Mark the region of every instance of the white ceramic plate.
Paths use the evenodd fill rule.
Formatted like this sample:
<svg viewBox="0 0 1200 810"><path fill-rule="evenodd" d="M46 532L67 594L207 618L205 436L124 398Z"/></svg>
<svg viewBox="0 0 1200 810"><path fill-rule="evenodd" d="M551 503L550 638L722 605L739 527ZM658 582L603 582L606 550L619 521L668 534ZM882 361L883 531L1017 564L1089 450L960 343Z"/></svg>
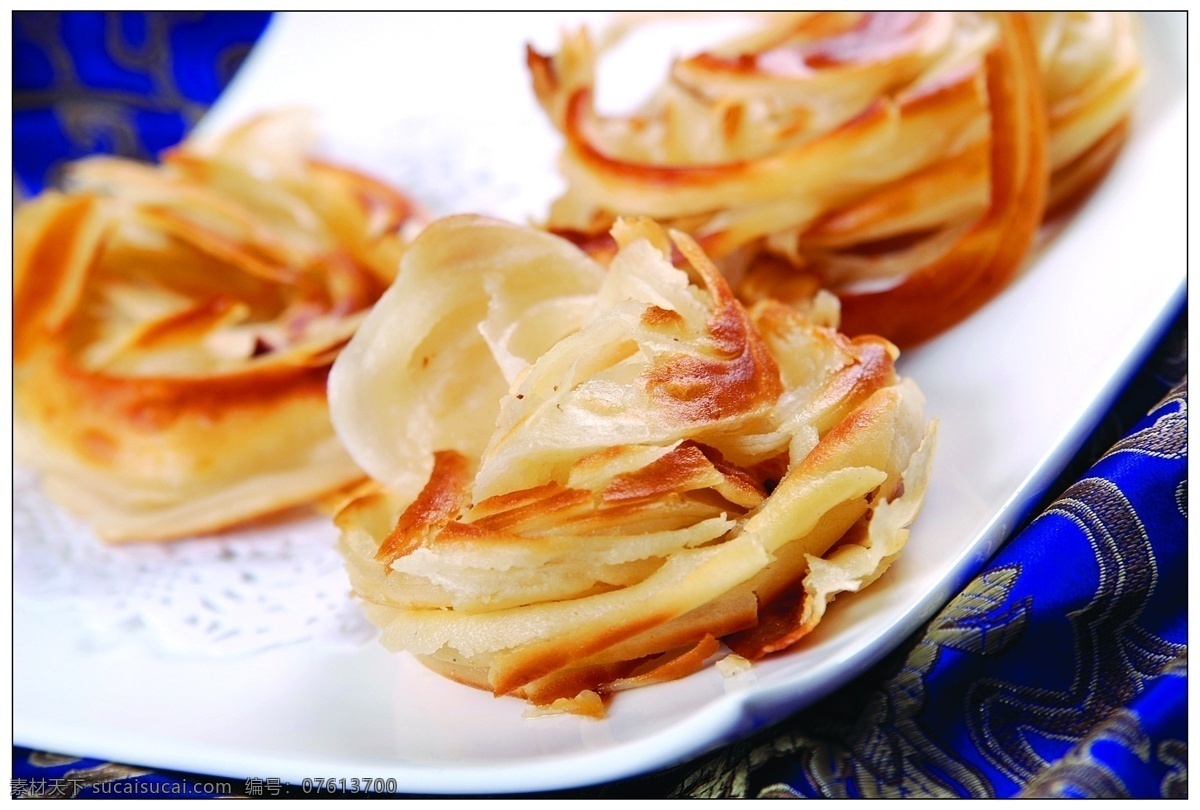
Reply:
<svg viewBox="0 0 1200 810"><path fill-rule="evenodd" d="M939 452L927 503L902 559L866 593L837 601L819 630L801 648L755 666L749 675L726 681L711 668L683 680L620 694L603 722L568 716L525 719L521 701L493 697L440 679L406 657L371 647L341 654L298 643L239 658L215 660L169 657L134 642L93 650L72 642L78 629L68 616L17 610L14 623L14 742L145 765L236 777L278 778L298 785L306 778L394 778L399 791L436 793L529 791L598 783L667 766L772 723L844 684L916 629L977 571L1066 463L1185 298L1185 20L1181 14L1145 18L1147 77L1131 142L1111 175L1078 216L1009 288L965 324L902 358L902 372L916 378L928 396L928 413L941 419ZM536 109L523 72L523 41L552 45L559 18L458 15L280 17L205 126L218 129L258 109L299 101L319 108L328 152L405 185L437 214L473 209L515 218L537 214L557 189L552 158L559 144Z"/></svg>

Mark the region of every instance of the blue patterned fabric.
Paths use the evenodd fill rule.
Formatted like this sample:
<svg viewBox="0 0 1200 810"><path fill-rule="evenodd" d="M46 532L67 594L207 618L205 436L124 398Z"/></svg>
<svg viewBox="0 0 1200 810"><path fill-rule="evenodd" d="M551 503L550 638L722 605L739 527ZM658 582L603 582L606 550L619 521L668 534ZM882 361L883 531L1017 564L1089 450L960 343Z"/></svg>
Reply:
<svg viewBox="0 0 1200 810"><path fill-rule="evenodd" d="M57 169L66 161L101 152L151 160L162 149L177 143L223 90L270 19L269 12L13 12L13 148L15 197L32 196L53 183Z"/></svg>
<svg viewBox="0 0 1200 810"><path fill-rule="evenodd" d="M13 777L10 787L10 795L16 798L203 798L245 795L227 780L208 780L202 777L188 777L97 760L54 754L13 747Z"/></svg>
<svg viewBox="0 0 1200 810"><path fill-rule="evenodd" d="M878 798L883 797L1187 797L1187 387L1185 379L1084 473L1072 471L1073 483L1021 532L924 629L878 666L820 703L769 730L699 760L656 775L574 794L605 796ZM1111 413L1118 417L1169 379L1178 381L1186 364L1186 313ZM1092 442L1080 458L1095 459ZM1108 419L1098 433L1109 434L1114 424Z"/></svg>
<svg viewBox="0 0 1200 810"><path fill-rule="evenodd" d="M747 794L824 796L1186 796L1186 479L1187 396L1184 384L1053 504L929 624L898 667L860 699L835 695L786 732L734 756L747 759ZM727 759L714 763L720 775L738 770ZM835 707L842 702L864 710L840 712Z"/></svg>
<svg viewBox="0 0 1200 810"><path fill-rule="evenodd" d="M1187 797L1187 455L1186 318L1185 312L1052 493L1062 493L1005 547L929 624L877 666L816 705L745 741L658 774L554 795L576 797L750 796L871 797L972 796ZM177 141L219 92L268 20L265 14L21 13L14 13L14 166L19 194L40 191L62 161L99 151L146 157ZM301 795L277 780L237 780L163 772L13 747L13 796L254 796ZM1131 430L1127 427L1180 379L1175 389Z"/></svg>

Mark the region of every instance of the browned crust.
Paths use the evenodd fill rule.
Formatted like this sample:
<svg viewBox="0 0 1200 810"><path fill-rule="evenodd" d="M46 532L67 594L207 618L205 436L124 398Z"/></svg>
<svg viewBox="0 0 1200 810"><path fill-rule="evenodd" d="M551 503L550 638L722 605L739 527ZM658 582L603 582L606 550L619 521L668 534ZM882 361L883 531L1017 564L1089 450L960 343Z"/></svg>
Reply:
<svg viewBox="0 0 1200 810"><path fill-rule="evenodd" d="M26 256L15 255L13 317L13 364L19 364L27 359L41 341L43 330L54 325L47 323L49 312L68 284L67 274L76 270L76 263L82 259L76 254L82 251L89 257L84 272L88 269L95 245L80 244L85 224L97 211L96 199L91 195L80 195L40 203L55 206L49 223L43 227L40 237Z"/></svg>
<svg viewBox="0 0 1200 810"><path fill-rule="evenodd" d="M323 236L339 245L304 252L259 220L252 203L230 201L205 185L215 178L208 157L179 150L164 157L165 170L113 158L93 163L95 174L79 169L102 192L48 193L17 213L14 240L14 407L31 441L29 462L46 470L48 488L114 539L162 539L229 526L315 498L350 483L360 475L336 444L327 411L326 386L331 364L358 320L355 314L372 304L390 280L382 269L403 244L389 235L413 210L406 198L369 177L326 164L313 164L304 188L293 189L301 206L315 190L342 195ZM280 346L230 330L235 355L222 355L225 344L177 373L161 371L205 341L214 328L242 322L279 331L295 342ZM153 308L166 299L166 317L143 316L137 305L124 312L124 297L161 283L145 295ZM186 507L236 490L237 496L208 515ZM111 311L138 321L108 332ZM118 360L96 359L94 347L117 353ZM145 203L138 194L169 197L169 203ZM227 286L206 273L219 266ZM318 218L329 202L311 201ZM161 280L151 275L159 265L169 268ZM223 232L206 219L211 215L225 223ZM324 318L310 332L304 331L313 318ZM268 489L284 487L273 500Z"/></svg>
<svg viewBox="0 0 1200 810"><path fill-rule="evenodd" d="M382 218L381 229L372 236L396 232L402 225L420 214L414 202L408 197L389 185L362 173L346 167L319 160L310 160L309 165L321 173L334 177L353 189L355 197L364 210L372 214L379 214Z"/></svg>
<svg viewBox="0 0 1200 810"><path fill-rule="evenodd" d="M703 638L689 649L677 654L666 653L654 660L652 669L609 683L605 691L617 691L680 679L700 670L707 659L718 651L720 643L712 634L706 634Z"/></svg>
<svg viewBox="0 0 1200 810"><path fill-rule="evenodd" d="M680 328L684 323L683 316L672 310L665 309L652 305L645 309L641 317L642 323L653 328Z"/></svg>
<svg viewBox="0 0 1200 810"><path fill-rule="evenodd" d="M573 663L668 622L676 616L672 613L642 615L639 620L611 628L588 637L559 641L553 644L541 644L535 649L522 651L519 663L501 667L494 667L488 676L492 691L497 695L509 694L533 681L569 667Z"/></svg>
<svg viewBox="0 0 1200 810"><path fill-rule="evenodd" d="M640 117L606 119L594 109L591 74L556 75L570 57L587 62L590 54L567 46L554 58L530 53L530 68L538 95L564 135L570 206L563 206L563 224L579 230L557 230L603 261L613 252L602 231L613 217L655 212L694 233L711 256L728 264L741 296L754 300L768 295L797 303L811 297L814 277L843 298L843 330L850 334L882 334L902 346L913 346L957 324L999 293L1013 279L1043 222L1051 222L1078 204L1107 172L1120 150L1125 131L1120 125L1098 139L1081 157L1049 177L1045 94L1029 12L1003 12L988 16L999 25L999 44L987 56L933 76L920 69L929 13L867 13L858 15L816 14L757 39L748 53L704 53L675 64L669 88L708 106L713 137L732 146L717 163L679 158L670 163L626 156L604 137L615 124L631 134L646 126L648 116L674 135L665 104ZM869 188L833 192L813 223L797 214L796 225L804 231L795 244L784 214L770 205L750 205L743 189L777 187L771 181L789 161L834 144L847 144L900 120L918 127L932 127L948 110L957 109L972 138L986 125L990 132L957 154L946 154L904 177ZM838 127L795 141L811 124L802 100L772 118L772 133L788 145L753 157L733 150L748 125L740 97L717 90L758 76L754 91L793 79L831 79L821 71L843 71L849 83L862 67L892 65L895 71L881 77L880 97ZM1110 115L1120 114L1141 74L1135 65L1094 79L1069 115L1055 98L1053 133L1071 116ZM727 184L734 195L724 205L689 203L686 189L704 193ZM869 272L889 273L890 289L858 283ZM755 229L768 229L778 216L777 242ZM743 247L761 257L747 267ZM726 214L742 228L719 225Z"/></svg>
<svg viewBox="0 0 1200 810"><path fill-rule="evenodd" d="M429 480L416 499L401 515L378 549L375 558L387 567L395 560L412 552L430 537L432 533L457 517L466 505L470 480L470 464L465 456L455 451L434 452L434 465Z"/></svg>
<svg viewBox="0 0 1200 810"><path fill-rule="evenodd" d="M733 295L723 276L692 239L678 232L672 232L672 238L677 248L699 274L714 302L714 311L707 324L715 358L703 358L681 354L663 356L643 372L642 379L648 393L658 406L674 417L686 422L699 423L711 422L731 415L768 407L776 401L783 390L776 362L752 324L746 311Z"/></svg>
<svg viewBox="0 0 1200 810"><path fill-rule="evenodd" d="M623 175L645 183L666 186L714 184L755 169L755 164L750 161L734 161L715 166L699 165L673 166L631 162L608 156L593 145L586 131L586 122L592 106L591 90L582 87L572 95L567 105L565 132L568 145L581 161L602 173Z"/></svg>
<svg viewBox="0 0 1200 810"><path fill-rule="evenodd" d="M557 92L560 84L551 58L535 50L532 45L526 44L526 64L531 76L535 95L543 105L548 104Z"/></svg>
<svg viewBox="0 0 1200 810"><path fill-rule="evenodd" d="M641 659L635 659L559 670L540 679L532 681L512 693L537 705L548 705L559 699L572 697L586 690L604 693L603 685L609 684L629 675L642 663Z"/></svg>
<svg viewBox="0 0 1200 810"><path fill-rule="evenodd" d="M899 26L893 26L884 33L879 30L887 12L868 12L863 14L848 27L840 13L819 12L795 25L792 30L781 32L780 41L795 33L819 41L809 44L782 44L754 53L723 56L705 52L690 58L689 63L706 70L744 75L802 75L808 71L837 67L883 56L898 49L895 37L916 30L926 14L907 14ZM791 70L785 69L784 62L795 63Z"/></svg>
<svg viewBox="0 0 1200 810"><path fill-rule="evenodd" d="M756 660L772 653L781 651L791 646L806 634L801 620L805 598L803 589L793 588L784 591L781 597L759 610L759 622L755 627L726 636L722 639L733 652L750 660Z"/></svg>
<svg viewBox="0 0 1200 810"><path fill-rule="evenodd" d="M543 469L542 485L490 497L463 510L457 481L450 486L457 499L444 509L433 505L446 485L438 462L428 487L393 529L393 537L406 534L389 552L411 553L421 542L462 544L403 570L421 594L377 618L392 646L431 650L446 675L502 695L518 695L540 705L684 676L699 667L718 647L717 638L761 627L754 657L792 641L786 595L797 590L810 554L824 555L867 511L874 496L896 486L898 456L913 438L916 393L896 385L894 345L876 336L845 338L780 305L762 304L749 315L693 240L673 231L672 243L708 291L698 296L710 313L701 331L702 353L650 361L651 369L632 384L648 387L679 372L687 358L704 370L694 389L657 403L686 437L691 419L702 427L687 440L603 448L576 460L565 485ZM812 352L814 380L803 387L806 401L769 414L785 387L770 346ZM522 604L503 579L510 565L520 578L564 574L564 595L556 599L541 589ZM620 593L621 586L645 584L656 571L670 584L663 599L635 600L635 592ZM497 554L497 547L513 541L554 554L545 572L529 556ZM738 466L709 445L729 440L729 453L773 457L756 466ZM805 530L795 527L785 515L809 502L822 516ZM778 513L749 513L776 487L787 487ZM662 309L642 309L643 323L671 329L678 319ZM606 545L627 536L639 544L626 556L613 555ZM781 451L783 425L795 426L800 443ZM617 235L627 245L639 232L627 224ZM693 531L696 519L712 519L712 533ZM572 537L588 547L578 559L569 549ZM811 441L816 446L793 466L789 460ZM703 385L712 386L724 400L708 403ZM710 428L712 418L750 416ZM748 436L728 436L743 426ZM554 538L540 547L537 537ZM477 540L490 546L470 549Z"/></svg>
<svg viewBox="0 0 1200 810"><path fill-rule="evenodd" d="M987 82L991 121L991 203L988 211L964 238L943 258L916 271L895 288L877 293L842 293L843 330L848 334L883 333L900 346L914 345L952 326L991 299L1012 278L1033 240L1044 213L1048 183L1046 111L1038 71L1036 49L1029 21L1024 14L1000 14L1002 38L987 60Z"/></svg>
<svg viewBox="0 0 1200 810"><path fill-rule="evenodd" d="M607 502L617 502L643 498L651 498L708 486L715 467L696 445L685 443L655 461L636 471L615 476L602 492L603 499Z"/></svg>
<svg viewBox="0 0 1200 810"><path fill-rule="evenodd" d="M76 365L63 351L59 350L48 374L36 376L41 415L46 416L50 390L55 390L60 403L87 402L90 416L143 433L160 432L181 421L215 425L234 413L268 412L283 401L291 399L324 399L329 366L249 368L231 374L202 377L136 377L115 375L85 370ZM73 411L73 418L83 418L83 414Z"/></svg>
<svg viewBox="0 0 1200 810"><path fill-rule="evenodd" d="M492 531L504 531L520 525L532 518L551 513L591 504L593 499L591 493L585 490L571 489L555 484L512 494L496 496L484 502L490 509L497 509L506 498L513 497L512 505L473 521L474 525L481 529ZM535 497L531 497L534 492L539 494Z"/></svg>

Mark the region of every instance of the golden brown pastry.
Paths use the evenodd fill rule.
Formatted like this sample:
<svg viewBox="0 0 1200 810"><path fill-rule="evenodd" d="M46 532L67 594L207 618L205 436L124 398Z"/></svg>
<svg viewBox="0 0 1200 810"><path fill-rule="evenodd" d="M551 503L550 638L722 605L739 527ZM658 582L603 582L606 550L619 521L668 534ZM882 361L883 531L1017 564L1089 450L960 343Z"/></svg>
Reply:
<svg viewBox="0 0 1200 810"><path fill-rule="evenodd" d="M413 213L408 200L373 179L308 158L307 128L297 113L258 118L210 142L190 141L165 154L159 167L101 156L71 166L65 191L50 191L17 209L14 227L14 396L18 457L42 472L48 493L89 522L105 541L159 540L211 531L313 500L363 477L332 434L325 393L328 368L367 310L393 278L403 247L398 231Z"/></svg>
<svg viewBox="0 0 1200 810"><path fill-rule="evenodd" d="M878 337L845 338L835 331L836 300L820 295L810 314L767 300L746 310L693 240L644 220L619 220L612 231L618 250L607 272L578 248L552 235L470 215L433 222L406 252L398 278L335 364L329 383L333 422L348 451L381 486L345 507L336 519L352 584L390 650L407 650L446 676L495 692L522 696L535 704L591 714L603 713L603 694L690 674L720 649L717 638L748 659L786 648L812 630L837 592L860 589L882 573L902 548L925 491L933 442L918 389L894 373L895 347Z"/></svg>
<svg viewBox="0 0 1200 810"><path fill-rule="evenodd" d="M569 34L553 57L528 50L536 97L567 140L560 164L569 189L552 207L547 225L601 256L612 251L606 234L616 216L647 215L691 233L734 283L740 297L803 300L822 288L834 291L842 301L844 331L852 335L874 331L902 345L917 343L957 323L996 294L1018 270L1044 218L1067 211L1103 175L1119 151L1141 73L1131 15L1108 12L1003 13L945 12L790 12L762 15L758 31L675 64L655 97L627 118L600 115L592 103L599 53L585 30Z"/></svg>

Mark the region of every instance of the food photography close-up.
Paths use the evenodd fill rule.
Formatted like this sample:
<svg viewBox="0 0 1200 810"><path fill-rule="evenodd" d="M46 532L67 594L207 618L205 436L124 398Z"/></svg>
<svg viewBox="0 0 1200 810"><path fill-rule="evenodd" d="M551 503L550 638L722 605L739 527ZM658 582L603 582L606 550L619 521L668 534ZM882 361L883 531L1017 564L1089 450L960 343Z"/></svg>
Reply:
<svg viewBox="0 0 1200 810"><path fill-rule="evenodd" d="M524 12L12 11L12 798L644 798L1187 798L1187 12L996 11Z"/></svg>

